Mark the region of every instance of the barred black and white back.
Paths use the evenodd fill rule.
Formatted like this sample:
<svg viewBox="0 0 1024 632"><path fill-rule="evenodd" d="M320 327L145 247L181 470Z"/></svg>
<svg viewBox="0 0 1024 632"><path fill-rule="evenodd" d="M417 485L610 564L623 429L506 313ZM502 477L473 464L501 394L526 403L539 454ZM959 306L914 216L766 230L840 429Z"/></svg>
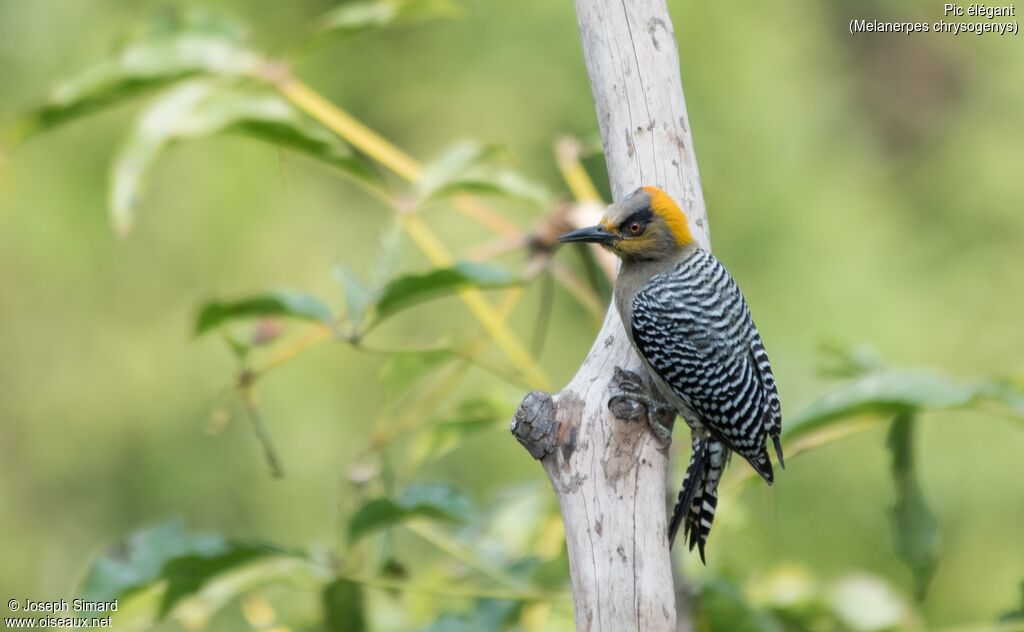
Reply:
<svg viewBox="0 0 1024 632"><path fill-rule="evenodd" d="M709 252L696 248L688 258L652 278L636 295L632 303L631 328L635 345L657 377L666 398L677 405L694 433L694 449L668 534L672 540L685 512L691 549L696 542L702 554L717 503L717 486L731 450L743 456L766 482L773 483L774 473L765 444L771 436L781 465L781 407L769 360L742 293L724 266Z"/></svg>

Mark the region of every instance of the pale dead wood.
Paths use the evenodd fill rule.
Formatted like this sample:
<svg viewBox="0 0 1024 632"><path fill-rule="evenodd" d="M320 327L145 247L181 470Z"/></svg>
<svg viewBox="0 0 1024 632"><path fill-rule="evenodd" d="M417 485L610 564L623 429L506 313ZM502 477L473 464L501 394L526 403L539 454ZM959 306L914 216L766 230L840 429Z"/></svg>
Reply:
<svg viewBox="0 0 1024 632"><path fill-rule="evenodd" d="M667 452L648 429L645 409L616 399L609 407L616 385L636 378L642 368L625 335L618 313L612 304L594 344L573 380L557 394L532 392L523 400L512 424L513 434L542 463L558 498L566 531L577 629L616 632L691 629L688 604L679 604L679 622L667 539L666 484ZM691 220L694 235L704 247L709 247L707 220L681 84L675 38L664 0L576 0L576 11L614 198L619 199L643 184L660 186L680 202Z"/></svg>

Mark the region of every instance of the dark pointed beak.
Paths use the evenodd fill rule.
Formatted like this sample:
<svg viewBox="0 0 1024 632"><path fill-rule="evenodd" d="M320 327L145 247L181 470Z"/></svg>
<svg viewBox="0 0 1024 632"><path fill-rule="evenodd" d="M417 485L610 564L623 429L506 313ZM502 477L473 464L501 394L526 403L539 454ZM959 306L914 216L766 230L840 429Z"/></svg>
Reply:
<svg viewBox="0 0 1024 632"><path fill-rule="evenodd" d="M557 238L561 242L582 242L595 243L607 245L616 240L617 236L609 232L601 225L594 226L577 229L561 235Z"/></svg>

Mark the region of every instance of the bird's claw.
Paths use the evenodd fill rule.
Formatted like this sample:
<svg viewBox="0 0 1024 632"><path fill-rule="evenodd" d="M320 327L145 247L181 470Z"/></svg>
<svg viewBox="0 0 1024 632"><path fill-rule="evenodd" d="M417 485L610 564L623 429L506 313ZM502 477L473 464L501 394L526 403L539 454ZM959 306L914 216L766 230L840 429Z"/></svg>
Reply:
<svg viewBox="0 0 1024 632"><path fill-rule="evenodd" d="M635 373L617 368L610 390L612 395L608 402L609 410L618 418L636 421L644 417L658 441L666 447L671 443L672 423L677 413L672 407L651 397L645 388L639 376Z"/></svg>

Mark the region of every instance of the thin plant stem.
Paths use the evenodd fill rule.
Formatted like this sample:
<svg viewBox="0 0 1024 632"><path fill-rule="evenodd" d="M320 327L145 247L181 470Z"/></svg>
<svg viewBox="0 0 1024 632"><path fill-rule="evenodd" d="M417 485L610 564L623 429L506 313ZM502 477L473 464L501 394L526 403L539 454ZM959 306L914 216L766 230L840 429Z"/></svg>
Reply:
<svg viewBox="0 0 1024 632"><path fill-rule="evenodd" d="M563 137L555 143L555 156L557 165L564 180L577 201L583 203L601 203L602 199L591 179L584 168L580 160L580 142L574 137Z"/></svg>
<svg viewBox="0 0 1024 632"><path fill-rule="evenodd" d="M875 417L862 417L843 424L828 427L784 443L784 451L787 462L793 458L814 448L826 445L860 432L876 425L883 418ZM755 478L753 469L747 467L733 469L734 474L728 476L723 486L723 490L729 490L740 487L745 483Z"/></svg>
<svg viewBox="0 0 1024 632"><path fill-rule="evenodd" d="M264 418L255 401L250 383L240 384L240 390L242 397L243 405L250 420L255 434L264 451L264 456L272 476L276 479L284 478L284 471Z"/></svg>
<svg viewBox="0 0 1024 632"><path fill-rule="evenodd" d="M569 599L567 595L559 593L552 594L519 590L503 590L469 587L465 588L454 586L436 586L420 585L400 580L391 580L383 578L351 575L341 575L345 579L372 588L456 598L481 599L495 599L511 601L546 602Z"/></svg>
<svg viewBox="0 0 1024 632"><path fill-rule="evenodd" d="M404 152L300 81L289 76L275 81L276 88L295 105L359 149L407 181L416 182L422 175L422 166ZM536 388L548 388L549 380L525 347L503 322L498 321L493 307L478 288L463 288L458 293L474 315L483 325L496 344L523 373L530 384ZM435 267L446 267L452 265L453 259L444 246L417 214L406 213L402 226ZM478 217L485 212L480 205L472 206L472 213ZM465 200L458 206L467 207Z"/></svg>
<svg viewBox="0 0 1024 632"><path fill-rule="evenodd" d="M415 431L429 419L422 411L436 409L460 383L468 366L468 362L462 362L454 367L449 374L424 396L417 405L411 405L397 422L380 428L370 441L370 451L381 451L404 434ZM514 288L498 307L500 318L507 318L524 294L522 288ZM487 338L480 337L468 347L467 356L476 357L486 345Z"/></svg>
<svg viewBox="0 0 1024 632"><path fill-rule="evenodd" d="M445 534L426 522L414 520L405 524L405 528L443 552L496 583L514 591L522 591L521 582L504 571L479 558L474 552L466 548Z"/></svg>
<svg viewBox="0 0 1024 632"><path fill-rule="evenodd" d="M251 381L257 379L272 370L284 364L306 349L332 336L332 329L326 325L317 324L311 326L301 335L288 345L278 351L258 368L250 372Z"/></svg>

